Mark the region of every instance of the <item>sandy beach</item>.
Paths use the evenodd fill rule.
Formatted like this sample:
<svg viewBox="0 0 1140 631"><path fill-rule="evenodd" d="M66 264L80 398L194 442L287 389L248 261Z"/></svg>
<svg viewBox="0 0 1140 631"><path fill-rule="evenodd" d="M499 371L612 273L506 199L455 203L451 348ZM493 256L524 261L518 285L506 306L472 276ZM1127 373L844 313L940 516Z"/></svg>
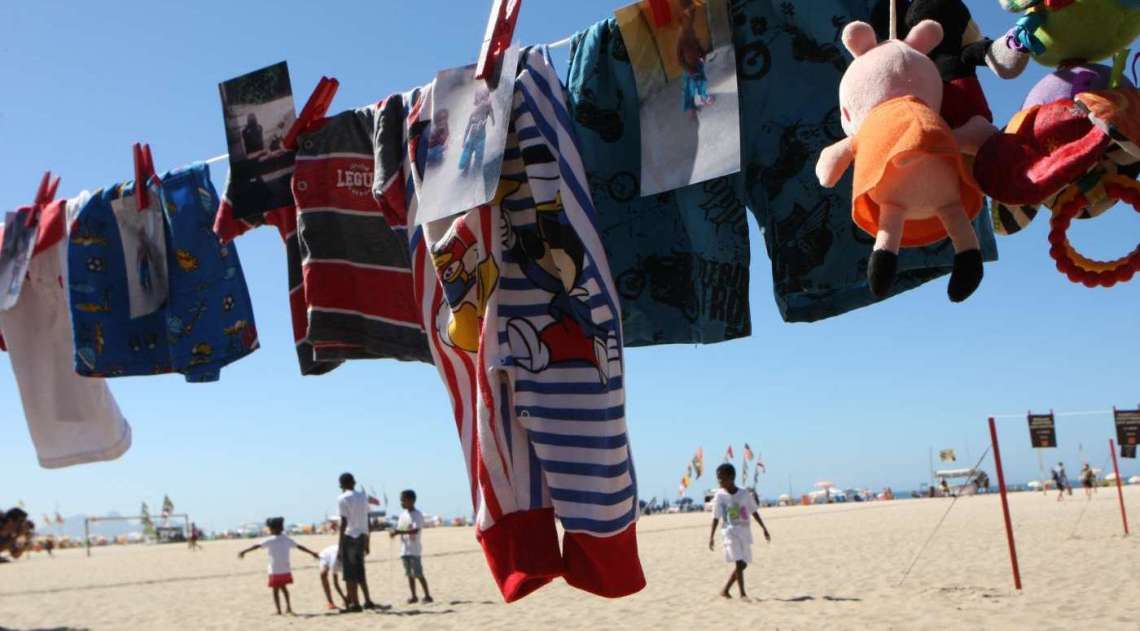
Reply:
<svg viewBox="0 0 1140 631"><path fill-rule="evenodd" d="M1058 504L1054 494L1024 493L1010 495L1025 588L1019 595L1012 588L998 495L960 498L903 584L900 579L947 509L950 498L768 509L764 512L773 536L772 545L758 544L746 575L751 601L725 600L715 595L730 571L719 551L707 551L710 514L650 516L639 522L641 553L649 585L640 595L616 601L603 600L555 583L514 605L503 604L491 582L471 528L426 530L424 567L437 602L427 606L405 606L406 584L398 572L397 546L376 535L368 566L374 599L394 606L387 612L346 615L325 614L315 561L294 556L293 617L276 617L265 581L266 556L259 551L239 562L236 553L247 541L206 542L202 552L192 553L180 545L97 548L90 559L77 549L0 566L0 629L41 630L218 629L465 629L506 628L613 629L635 626L670 629L745 627L771 629L1136 629L1140 618L1140 535L1123 538L1115 489L1104 488L1088 503L1080 491ZM1140 488L1126 489L1126 502L1134 517L1140 518ZM332 537L300 537L301 544L320 550Z"/></svg>

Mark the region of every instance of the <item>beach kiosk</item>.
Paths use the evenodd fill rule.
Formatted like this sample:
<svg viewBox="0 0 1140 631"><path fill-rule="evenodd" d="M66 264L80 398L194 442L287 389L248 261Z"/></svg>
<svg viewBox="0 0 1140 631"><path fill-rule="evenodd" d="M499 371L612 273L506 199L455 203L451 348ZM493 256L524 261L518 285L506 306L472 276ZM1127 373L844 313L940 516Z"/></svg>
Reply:
<svg viewBox="0 0 1140 631"><path fill-rule="evenodd" d="M973 468L961 468L957 469L949 469L939 470L935 472L935 477L938 479L940 486L942 481L946 481L952 496L975 495L977 492L977 487L976 480L981 472ZM962 480L951 485L950 481L958 481Z"/></svg>

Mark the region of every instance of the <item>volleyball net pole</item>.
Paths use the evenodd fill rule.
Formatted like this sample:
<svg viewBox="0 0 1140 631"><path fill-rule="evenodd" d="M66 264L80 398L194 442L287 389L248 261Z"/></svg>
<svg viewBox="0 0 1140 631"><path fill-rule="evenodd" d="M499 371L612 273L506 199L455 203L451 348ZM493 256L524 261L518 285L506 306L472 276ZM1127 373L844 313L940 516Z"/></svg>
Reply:
<svg viewBox="0 0 1140 631"><path fill-rule="evenodd" d="M1121 477L1117 457L1115 440L1110 437L1109 442L1110 452L1114 469L1115 479L1124 531L1125 538L1129 535L1129 527L1123 494Z"/></svg>
<svg viewBox="0 0 1140 631"><path fill-rule="evenodd" d="M1008 501L1007 492L996 426L994 417L989 417L988 422L1000 494L1014 584L1016 590L1021 591L1022 587L1018 558Z"/></svg>

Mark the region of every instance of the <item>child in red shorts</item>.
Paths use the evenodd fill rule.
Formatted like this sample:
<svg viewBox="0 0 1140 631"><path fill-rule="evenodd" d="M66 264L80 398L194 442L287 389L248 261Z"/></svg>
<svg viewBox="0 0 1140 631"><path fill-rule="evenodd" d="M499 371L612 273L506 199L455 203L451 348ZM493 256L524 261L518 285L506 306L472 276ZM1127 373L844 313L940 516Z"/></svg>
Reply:
<svg viewBox="0 0 1140 631"><path fill-rule="evenodd" d="M268 585L273 591L273 596L278 615L282 614L280 602L280 594L284 593L287 613L293 614L287 585L292 584L293 580L290 563L290 549L295 548L319 560L319 555L299 544L283 533L284 527L284 518L280 517L267 519L266 524L272 536L240 552L238 558L243 558L248 553L261 548L266 550L270 559L268 570L269 574Z"/></svg>

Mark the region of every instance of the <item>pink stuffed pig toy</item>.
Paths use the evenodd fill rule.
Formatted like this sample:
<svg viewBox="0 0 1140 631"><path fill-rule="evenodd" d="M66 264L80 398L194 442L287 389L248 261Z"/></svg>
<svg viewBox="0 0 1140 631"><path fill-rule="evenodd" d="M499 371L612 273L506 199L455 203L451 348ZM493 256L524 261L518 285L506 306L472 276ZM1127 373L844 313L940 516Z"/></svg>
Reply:
<svg viewBox="0 0 1140 631"><path fill-rule="evenodd" d="M956 303L968 298L980 284L983 274L983 258L971 221L982 208L982 193L963 161L962 153L974 154L982 142L997 130L979 116L957 130L952 130L938 113L942 103L943 83L935 64L926 56L944 37L940 25L927 19L911 29L904 41L894 40L878 43L871 25L854 21L843 30L843 42L855 58L842 78L839 93L843 129L849 137L823 150L815 170L823 187L833 187L854 161L853 219L859 227L877 239L867 267L870 290L879 298L888 295L898 269L898 248L924 246L950 237L956 252L948 289L949 298Z"/></svg>

